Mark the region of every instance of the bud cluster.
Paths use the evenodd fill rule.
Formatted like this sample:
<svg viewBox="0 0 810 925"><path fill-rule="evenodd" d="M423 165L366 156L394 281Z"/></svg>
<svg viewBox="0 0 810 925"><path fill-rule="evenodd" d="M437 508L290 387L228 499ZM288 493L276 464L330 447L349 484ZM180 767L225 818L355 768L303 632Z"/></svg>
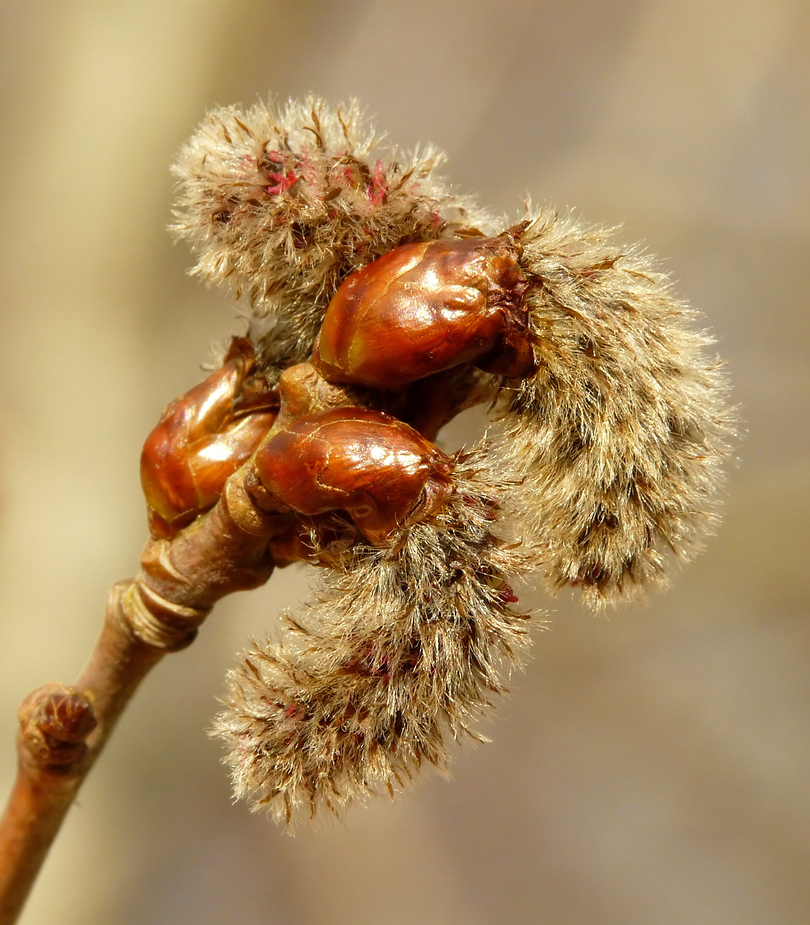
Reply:
<svg viewBox="0 0 810 925"><path fill-rule="evenodd" d="M226 740L237 793L287 819L402 784L423 761L445 766L447 736L456 737L487 704L487 691L499 691L524 639L527 615L514 607L513 579L537 570L552 588L576 586L594 608L633 596L666 577L668 557L688 558L716 522L715 499L734 426L719 362L705 352L711 340L693 329L694 314L673 296L667 281L636 248L619 248L604 229L586 229L548 210L501 229L433 174L439 153L378 152L355 104L335 110L312 98L278 113L266 107L214 111L183 151L176 170L181 180L176 231L191 241L203 277L228 284L249 301L248 337L235 340L221 369L170 407L145 447L142 471L154 537L170 537L207 513L235 478L256 510L273 523L267 568L304 560L324 567L316 599L299 618L288 617L281 642L255 645L230 677L227 706L215 729ZM450 457L432 445L440 428L464 408L486 401L496 414L493 437Z"/></svg>

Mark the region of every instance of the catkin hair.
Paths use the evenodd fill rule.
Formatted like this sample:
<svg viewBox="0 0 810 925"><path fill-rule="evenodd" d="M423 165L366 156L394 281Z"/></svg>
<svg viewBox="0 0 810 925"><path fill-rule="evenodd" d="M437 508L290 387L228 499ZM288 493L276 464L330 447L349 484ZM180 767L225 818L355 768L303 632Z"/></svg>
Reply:
<svg viewBox="0 0 810 925"><path fill-rule="evenodd" d="M265 365L285 365L307 359L330 299L347 275L401 244L454 236L488 226L489 217L468 198L460 196L436 172L445 155L430 147L408 154L382 143L354 100L334 108L314 96L279 107L262 103L244 111L232 106L213 110L182 149L173 170L179 181L173 232L189 242L198 259L193 272L213 283L224 284L246 301L250 321L249 336L256 342Z"/></svg>
<svg viewBox="0 0 810 925"><path fill-rule="evenodd" d="M292 825L324 808L338 813L350 802L383 791L394 795L424 762L444 769L448 759L448 741L473 730L477 718L487 709L491 695L504 691L505 677L526 643L527 615L516 609L509 581L526 566L520 550L494 537L492 488L470 475L460 476L451 503L433 520L413 525L392 549L354 548L341 568L324 573L315 599L296 620L288 616L281 642L254 644L228 678L227 706L217 719L214 733L226 740L236 795Z"/></svg>
<svg viewBox="0 0 810 925"><path fill-rule="evenodd" d="M537 215L517 236L524 249L521 262L531 284L527 295L529 322L539 367L532 379L508 383L502 394L506 409L502 418L503 439L496 453L507 471L521 482L514 504L520 534L533 545L551 586L578 585L593 607L637 594L643 587L665 580L668 551L687 559L716 524L716 498L735 418L726 405L726 380L718 360L709 351L712 340L694 328L695 314L672 295L668 281L638 249L617 246L606 229L584 229L548 210Z"/></svg>

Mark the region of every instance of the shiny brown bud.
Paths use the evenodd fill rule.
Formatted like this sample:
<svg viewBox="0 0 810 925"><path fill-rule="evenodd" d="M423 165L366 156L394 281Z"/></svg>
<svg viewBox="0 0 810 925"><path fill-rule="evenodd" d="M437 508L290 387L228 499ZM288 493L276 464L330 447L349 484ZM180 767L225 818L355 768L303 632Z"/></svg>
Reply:
<svg viewBox="0 0 810 925"><path fill-rule="evenodd" d="M528 326L528 314L522 298L528 286L519 264L520 248L508 233L495 238L407 244L397 248L346 278L329 305L312 360L329 381L370 386L381 389L395 389L429 375L466 363L509 377L525 377L536 369Z"/></svg>
<svg viewBox="0 0 810 925"><path fill-rule="evenodd" d="M45 685L29 694L19 708L20 735L28 759L43 767L59 768L69 766L81 758L86 752L86 740L95 728L97 723L92 705L86 697L73 688L54 683Z"/></svg>
<svg viewBox="0 0 810 925"><path fill-rule="evenodd" d="M222 366L204 381L171 403L144 444L141 459L141 480L150 515L150 527L154 536L169 537L217 502L226 481L252 454L274 422L277 414L277 397L263 388L259 380L247 380L256 365L252 343L244 338L235 338Z"/></svg>
<svg viewBox="0 0 810 925"><path fill-rule="evenodd" d="M367 540L376 545L383 545L401 528L440 509L452 492L451 476L455 463L409 426L383 413L360 408L343 408L310 415L274 435L260 447L254 458L254 471L246 483L258 504L266 510L291 510L309 517L332 511L346 511Z"/></svg>

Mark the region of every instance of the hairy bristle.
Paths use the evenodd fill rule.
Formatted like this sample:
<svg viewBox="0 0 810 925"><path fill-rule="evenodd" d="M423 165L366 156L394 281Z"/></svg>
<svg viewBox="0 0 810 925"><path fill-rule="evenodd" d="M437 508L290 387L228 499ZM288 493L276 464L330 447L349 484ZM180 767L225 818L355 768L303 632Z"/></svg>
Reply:
<svg viewBox="0 0 810 925"><path fill-rule="evenodd" d="M314 96L278 109L269 104L258 104L244 112L232 106L212 111L180 154L174 169L180 182L173 231L190 242L198 258L194 272L211 282L224 283L248 301L252 317L250 335L258 345L267 364L306 360L328 303L345 276L403 243L448 237L488 225L487 216L464 197L458 195L434 172L445 158L432 147L409 154L382 145L355 102L333 108Z"/></svg>
<svg viewBox="0 0 810 925"><path fill-rule="evenodd" d="M448 740L473 731L471 724L488 707L491 694L504 691L504 677L526 643L527 615L512 608L515 599L508 581L526 565L519 549L503 544L491 532L494 514L491 485L483 485L473 476L461 476L452 503L434 520L412 526L395 547L385 550L364 547L352 550L342 569L324 574L317 598L299 619L287 618L287 629L280 643L255 644L229 678L227 709L218 717L214 733L226 739L236 794L290 824L315 814L320 808L339 812L347 803L380 792L397 793L423 763L446 767Z"/></svg>
<svg viewBox="0 0 810 925"><path fill-rule="evenodd" d="M718 359L706 352L712 339L694 329L695 314L672 295L668 282L637 249L618 247L607 230L582 228L552 212L542 212L520 234L523 267L532 285L527 297L539 368L535 376L505 391L504 437L499 450L505 467L523 481L514 503L520 535L534 544L552 587L579 585L592 607L634 596L648 586L666 579L668 551L687 559L716 524L715 504L724 461L734 434L735 415L726 404L727 384Z"/></svg>

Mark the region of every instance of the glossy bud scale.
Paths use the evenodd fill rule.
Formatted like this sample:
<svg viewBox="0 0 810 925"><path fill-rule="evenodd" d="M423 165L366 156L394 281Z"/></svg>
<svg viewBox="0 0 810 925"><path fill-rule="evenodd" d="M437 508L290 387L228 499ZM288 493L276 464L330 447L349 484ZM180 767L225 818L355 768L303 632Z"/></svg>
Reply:
<svg viewBox="0 0 810 925"><path fill-rule="evenodd" d="M255 365L253 346L246 338L235 338L222 366L205 380L170 404L144 444L141 459L141 482L149 509L150 527L155 536L171 536L217 502L227 478L249 458L275 421L277 411L272 408L275 400L270 393L260 394L259 383L240 407L239 398L246 390L247 380Z"/></svg>
<svg viewBox="0 0 810 925"><path fill-rule="evenodd" d="M455 462L406 424L383 413L360 408L344 408L310 415L274 435L259 448L253 460L253 474L247 483L258 504L266 510L291 511L310 517L332 511L346 511L370 543L382 545L398 530L417 517L425 517L441 508L452 492L451 476Z"/></svg>
<svg viewBox="0 0 810 925"><path fill-rule="evenodd" d="M519 264L520 248L508 233L495 238L419 243L402 245L348 277L329 304L312 361L329 381L370 386L381 389L396 389L428 375L466 363L509 377L525 377L536 369L523 297L528 285Z"/></svg>

